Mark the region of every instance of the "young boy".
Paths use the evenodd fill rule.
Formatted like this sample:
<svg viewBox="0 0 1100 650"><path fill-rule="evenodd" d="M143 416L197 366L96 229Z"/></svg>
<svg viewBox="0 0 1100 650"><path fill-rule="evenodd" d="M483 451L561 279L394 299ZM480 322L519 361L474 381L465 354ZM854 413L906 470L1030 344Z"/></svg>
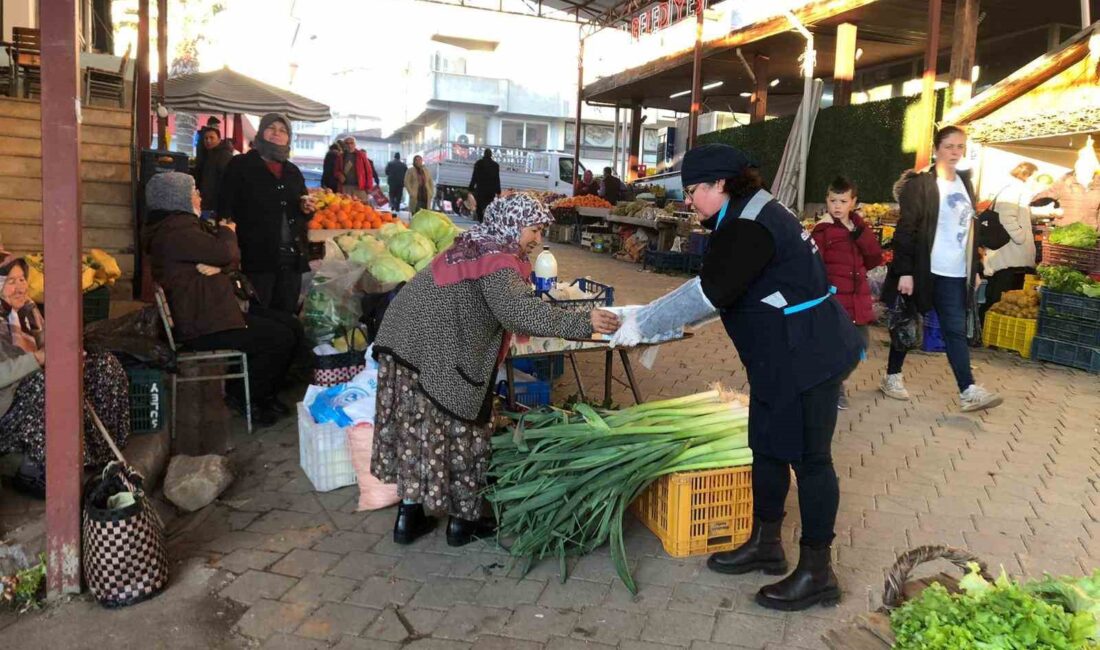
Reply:
<svg viewBox="0 0 1100 650"><path fill-rule="evenodd" d="M814 227L812 234L825 264L830 283L837 288L836 296L860 331L866 348L869 344L868 325L875 321L870 288L867 278L867 271L881 265L882 251L876 236L859 213L854 210L857 200L857 191L855 185L845 177L836 177L828 187L826 198L827 212ZM848 409L848 400L845 388L842 383L838 405L839 409Z"/></svg>

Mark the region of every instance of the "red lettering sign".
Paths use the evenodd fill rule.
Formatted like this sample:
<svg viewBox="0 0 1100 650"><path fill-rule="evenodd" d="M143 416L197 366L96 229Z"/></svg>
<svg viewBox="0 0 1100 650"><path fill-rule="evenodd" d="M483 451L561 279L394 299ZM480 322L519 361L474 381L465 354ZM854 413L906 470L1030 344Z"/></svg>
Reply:
<svg viewBox="0 0 1100 650"><path fill-rule="evenodd" d="M663 0L641 11L632 18L630 25L630 31L633 39L638 40L641 35L654 33L672 26L688 16L694 16L697 12L705 10L707 4L706 0Z"/></svg>

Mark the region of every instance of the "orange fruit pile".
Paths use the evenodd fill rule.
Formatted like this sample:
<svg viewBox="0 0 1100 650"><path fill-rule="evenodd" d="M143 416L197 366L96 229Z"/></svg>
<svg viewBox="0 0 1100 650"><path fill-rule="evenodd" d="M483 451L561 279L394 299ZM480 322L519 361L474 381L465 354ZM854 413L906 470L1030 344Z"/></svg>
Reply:
<svg viewBox="0 0 1100 650"><path fill-rule="evenodd" d="M379 229L385 224L394 222L395 218L390 213L380 212L367 204L352 197L337 194L337 197L318 209L312 217L308 225L310 230L331 229L355 229L359 230L374 229Z"/></svg>

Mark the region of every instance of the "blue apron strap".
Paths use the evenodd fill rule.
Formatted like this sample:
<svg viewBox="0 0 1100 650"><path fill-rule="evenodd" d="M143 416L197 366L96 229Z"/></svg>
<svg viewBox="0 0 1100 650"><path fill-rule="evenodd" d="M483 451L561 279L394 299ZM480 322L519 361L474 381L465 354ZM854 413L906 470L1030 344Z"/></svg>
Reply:
<svg viewBox="0 0 1100 650"><path fill-rule="evenodd" d="M722 207L718 215L717 220L715 224L714 230L716 231L720 226L722 222L726 215L729 204L729 199L727 198Z"/></svg>
<svg viewBox="0 0 1100 650"><path fill-rule="evenodd" d="M829 291L825 296L807 301L799 304L786 307L783 309L784 315L789 315L811 309L826 301L830 296L835 294L837 290L835 286L830 286Z"/></svg>

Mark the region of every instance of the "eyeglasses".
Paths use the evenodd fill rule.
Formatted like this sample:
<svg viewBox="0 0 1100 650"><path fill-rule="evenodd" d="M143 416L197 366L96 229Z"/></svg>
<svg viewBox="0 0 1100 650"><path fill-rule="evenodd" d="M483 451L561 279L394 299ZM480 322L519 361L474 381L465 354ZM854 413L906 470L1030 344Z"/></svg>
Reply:
<svg viewBox="0 0 1100 650"><path fill-rule="evenodd" d="M683 190L685 198L692 198L696 190L704 184L700 183L693 185L684 187Z"/></svg>

